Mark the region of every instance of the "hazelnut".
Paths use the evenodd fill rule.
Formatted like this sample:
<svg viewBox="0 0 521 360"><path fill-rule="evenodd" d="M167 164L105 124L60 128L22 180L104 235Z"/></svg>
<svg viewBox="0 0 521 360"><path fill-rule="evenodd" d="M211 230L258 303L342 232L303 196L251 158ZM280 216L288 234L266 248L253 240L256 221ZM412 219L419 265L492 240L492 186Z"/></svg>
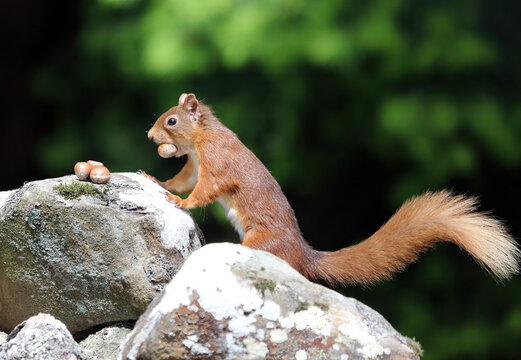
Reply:
<svg viewBox="0 0 521 360"><path fill-rule="evenodd" d="M174 156L177 151L177 147L175 145L171 144L161 144L158 148L158 152L161 157L166 158L170 158Z"/></svg>
<svg viewBox="0 0 521 360"><path fill-rule="evenodd" d="M101 166L105 165L101 162L92 160L88 160L88 164L89 163L91 167L97 166Z"/></svg>
<svg viewBox="0 0 521 360"><path fill-rule="evenodd" d="M86 180L89 176L91 170L91 166L89 163L85 162L77 162L74 167L74 172L78 179L81 180Z"/></svg>
<svg viewBox="0 0 521 360"><path fill-rule="evenodd" d="M103 184L107 183L110 179L110 173L108 169L104 166L103 165L93 166L90 172L90 178L93 183L99 184Z"/></svg>

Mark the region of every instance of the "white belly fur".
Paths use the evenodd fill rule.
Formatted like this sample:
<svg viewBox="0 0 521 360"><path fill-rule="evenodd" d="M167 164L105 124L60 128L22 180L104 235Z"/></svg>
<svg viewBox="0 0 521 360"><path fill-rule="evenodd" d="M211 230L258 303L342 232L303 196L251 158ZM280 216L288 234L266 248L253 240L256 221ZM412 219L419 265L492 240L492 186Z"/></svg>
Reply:
<svg viewBox="0 0 521 360"><path fill-rule="evenodd" d="M225 213L225 214L232 224L233 226L240 236L241 240L243 239L244 235L244 230L242 226L242 224L239 218L237 211L232 207L221 197L216 200L223 206Z"/></svg>

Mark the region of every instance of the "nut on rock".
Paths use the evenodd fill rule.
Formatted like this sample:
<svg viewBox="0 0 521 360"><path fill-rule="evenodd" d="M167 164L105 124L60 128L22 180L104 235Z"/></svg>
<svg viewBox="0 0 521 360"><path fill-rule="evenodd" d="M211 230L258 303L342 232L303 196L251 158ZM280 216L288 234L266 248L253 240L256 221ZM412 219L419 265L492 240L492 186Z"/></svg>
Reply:
<svg viewBox="0 0 521 360"><path fill-rule="evenodd" d="M87 162L79 162L75 164L74 168L74 172L78 179L81 180L86 180L89 176L91 169L91 165Z"/></svg>
<svg viewBox="0 0 521 360"><path fill-rule="evenodd" d="M94 166L91 170L90 174L90 178L93 183L100 184L106 184L110 179L110 173L108 169L104 166L102 165L98 165L100 166Z"/></svg>
<svg viewBox="0 0 521 360"><path fill-rule="evenodd" d="M79 180L87 180L90 176L90 180L94 183L99 184L106 184L110 179L110 173L107 167L106 167L100 162L92 160L87 161L89 162L79 162L75 164L74 169L75 174Z"/></svg>

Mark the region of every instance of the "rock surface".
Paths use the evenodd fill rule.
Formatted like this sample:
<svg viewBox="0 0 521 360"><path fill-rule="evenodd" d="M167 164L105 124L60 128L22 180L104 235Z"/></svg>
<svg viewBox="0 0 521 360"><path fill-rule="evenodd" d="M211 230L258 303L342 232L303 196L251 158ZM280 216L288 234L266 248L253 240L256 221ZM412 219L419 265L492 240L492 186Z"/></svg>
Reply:
<svg viewBox="0 0 521 360"><path fill-rule="evenodd" d="M409 340L395 331L382 316L356 300L344 297L334 291L308 281L282 260L266 252L253 250L239 245L224 243L208 245L194 253L186 262L181 270L141 317L119 355L119 359L273 359L415 359L419 357L409 345Z"/></svg>
<svg viewBox="0 0 521 360"><path fill-rule="evenodd" d="M8 332L22 321L39 312L50 313L65 323L72 333L103 323L137 319L150 302L179 269L190 253L201 246L202 235L189 213L178 209L165 200L165 190L148 179L134 173L114 173L108 185L94 185L87 182L78 182L74 176L31 182L14 191L0 193L0 301L0 330Z"/></svg>
<svg viewBox="0 0 521 360"><path fill-rule="evenodd" d="M114 326L109 326L89 336L84 340L79 343L84 353L89 360L116 360L120 347L125 338L131 331L129 328Z"/></svg>
<svg viewBox="0 0 521 360"><path fill-rule="evenodd" d="M0 332L0 345L1 345L6 341L7 335L6 333Z"/></svg>
<svg viewBox="0 0 521 360"><path fill-rule="evenodd" d="M32 317L15 328L15 329L8 337L6 342L0 346L0 360L55 360L59 359L70 360L88 360L79 345L74 340L64 324L47 314L40 314Z"/></svg>

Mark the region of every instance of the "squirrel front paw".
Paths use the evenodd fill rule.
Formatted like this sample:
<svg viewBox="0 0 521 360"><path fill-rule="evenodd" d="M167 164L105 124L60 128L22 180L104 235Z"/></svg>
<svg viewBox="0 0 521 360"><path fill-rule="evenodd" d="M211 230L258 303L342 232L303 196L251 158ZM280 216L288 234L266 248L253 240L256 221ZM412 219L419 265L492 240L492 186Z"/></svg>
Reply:
<svg viewBox="0 0 521 360"><path fill-rule="evenodd" d="M183 207L184 209L184 200L180 197L176 195L174 195L170 193L166 193L167 202L168 201L172 203L177 207L182 209Z"/></svg>
<svg viewBox="0 0 521 360"><path fill-rule="evenodd" d="M142 170L138 170L136 173L146 178L151 180L160 185L161 185L161 182L155 178L155 177L148 174Z"/></svg>

